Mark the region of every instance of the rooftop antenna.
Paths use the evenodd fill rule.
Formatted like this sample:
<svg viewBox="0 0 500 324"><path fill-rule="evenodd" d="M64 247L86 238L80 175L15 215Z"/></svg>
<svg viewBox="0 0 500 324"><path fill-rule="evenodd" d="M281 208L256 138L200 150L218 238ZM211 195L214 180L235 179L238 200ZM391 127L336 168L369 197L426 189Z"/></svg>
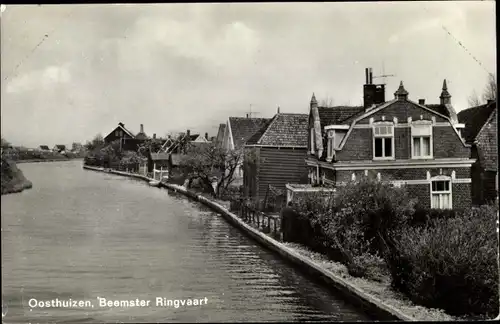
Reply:
<svg viewBox="0 0 500 324"><path fill-rule="evenodd" d="M373 79L378 78L383 78L383 82L382 84L386 85L386 78L389 77L394 77L397 75L393 74L385 74L385 61L383 61L382 64L382 75L374 76L373 75Z"/></svg>
<svg viewBox="0 0 500 324"><path fill-rule="evenodd" d="M247 114L248 118L252 118L253 117L252 114L259 114L259 112L252 112L252 104L250 104L250 108L248 113L247 111Z"/></svg>

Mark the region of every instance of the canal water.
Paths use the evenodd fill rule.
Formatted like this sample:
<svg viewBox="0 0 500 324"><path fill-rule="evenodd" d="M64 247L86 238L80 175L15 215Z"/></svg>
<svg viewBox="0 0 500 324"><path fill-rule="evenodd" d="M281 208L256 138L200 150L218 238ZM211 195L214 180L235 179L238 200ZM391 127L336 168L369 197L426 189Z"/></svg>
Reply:
<svg viewBox="0 0 500 324"><path fill-rule="evenodd" d="M118 176L82 170L82 161L19 164L20 169L33 184L33 188L18 194L1 196L2 260L2 296L4 323L111 323L134 322L217 322L262 321L362 321L370 318L301 273L272 253L262 248L230 225L223 218L197 203L163 189L149 187L146 183ZM108 301L150 300L149 307L118 307L99 304L98 298L104 298ZM66 307L37 307L34 303L56 301L82 301L82 306L71 304ZM176 300L167 306L155 303L157 298ZM187 307L188 299L197 300Z"/></svg>

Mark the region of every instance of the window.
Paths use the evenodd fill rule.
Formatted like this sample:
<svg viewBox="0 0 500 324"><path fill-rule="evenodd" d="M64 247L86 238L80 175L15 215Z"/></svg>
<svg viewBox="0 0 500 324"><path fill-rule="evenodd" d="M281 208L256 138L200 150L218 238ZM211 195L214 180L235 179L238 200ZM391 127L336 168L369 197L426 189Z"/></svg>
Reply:
<svg viewBox="0 0 500 324"><path fill-rule="evenodd" d="M115 132L115 136L118 137L119 135L119 130L116 130Z"/></svg>
<svg viewBox="0 0 500 324"><path fill-rule="evenodd" d="M374 159L394 159L394 126L391 124L380 124L378 125L374 125L373 130L373 143Z"/></svg>
<svg viewBox="0 0 500 324"><path fill-rule="evenodd" d="M333 130L328 130L328 136L327 155L327 161L331 161L333 157L333 153L334 149L333 144L334 146L334 141L335 131Z"/></svg>
<svg viewBox="0 0 500 324"><path fill-rule="evenodd" d="M421 158L432 158L432 124L429 122L414 122L411 127L412 143L412 158L416 159Z"/></svg>
<svg viewBox="0 0 500 324"><path fill-rule="evenodd" d="M451 180L435 180L431 182L431 208L442 209L452 209Z"/></svg>

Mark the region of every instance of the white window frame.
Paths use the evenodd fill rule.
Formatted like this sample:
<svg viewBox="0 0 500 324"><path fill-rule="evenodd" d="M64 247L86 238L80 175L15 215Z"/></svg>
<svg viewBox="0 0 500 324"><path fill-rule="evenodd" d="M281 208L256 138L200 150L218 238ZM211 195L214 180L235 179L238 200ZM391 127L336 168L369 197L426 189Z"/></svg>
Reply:
<svg viewBox="0 0 500 324"><path fill-rule="evenodd" d="M311 128L310 131L310 142L311 148L310 152L311 154L315 154L315 132L314 128Z"/></svg>
<svg viewBox="0 0 500 324"><path fill-rule="evenodd" d="M334 145L335 131L333 130L327 130L327 162L331 162L333 158L334 152Z"/></svg>
<svg viewBox="0 0 500 324"><path fill-rule="evenodd" d="M374 160L394 160L395 158L395 149L394 128L395 130L393 122L375 122L377 123L373 123L372 132L373 159ZM376 154L375 149L375 139L377 138L391 138L391 144L392 148L391 152L391 156L387 156L377 157L374 155ZM390 131L390 134L376 134L375 129L378 127L389 127ZM383 140L382 143L382 154L385 155L385 140Z"/></svg>
<svg viewBox="0 0 500 324"><path fill-rule="evenodd" d="M432 159L433 157L433 129L432 122L430 121L413 121L411 127L411 155L412 159ZM414 138L420 138L419 143L420 147L420 151L422 154L423 150L423 144L422 138L424 138L425 137L429 137L429 151L430 155L418 155L420 156L415 155ZM414 134L417 132L415 131L414 130L414 125L419 126L424 125L429 127L429 130L428 135Z"/></svg>
<svg viewBox="0 0 500 324"><path fill-rule="evenodd" d="M437 176L430 179L430 185L429 183L430 193L430 204L431 208L436 209L453 209L453 204L452 183L452 178L447 176ZM449 195L449 207L447 208L442 208L441 205L442 205L440 200L440 206L434 206L433 203L433 195ZM432 186L433 182L437 182L440 181L445 181L449 183L449 190L432 192L434 191L433 190Z"/></svg>

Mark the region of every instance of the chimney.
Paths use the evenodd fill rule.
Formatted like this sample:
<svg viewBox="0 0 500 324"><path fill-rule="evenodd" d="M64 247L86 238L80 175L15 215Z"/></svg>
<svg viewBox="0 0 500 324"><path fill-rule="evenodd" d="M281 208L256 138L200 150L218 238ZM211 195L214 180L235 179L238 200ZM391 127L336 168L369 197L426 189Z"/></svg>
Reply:
<svg viewBox="0 0 500 324"><path fill-rule="evenodd" d="M280 112L280 107L278 106L277 110L277 114L281 113Z"/></svg>
<svg viewBox="0 0 500 324"><path fill-rule="evenodd" d="M419 99L418 102L420 105L425 105L425 99Z"/></svg>
<svg viewBox="0 0 500 324"><path fill-rule="evenodd" d="M153 139L156 139L156 133L153 133Z"/></svg>
<svg viewBox="0 0 500 324"><path fill-rule="evenodd" d="M168 135L167 138L170 139L171 139L171 135Z"/></svg>
<svg viewBox="0 0 500 324"><path fill-rule="evenodd" d="M126 126L121 122L120 121L118 125L122 127Z"/></svg>
<svg viewBox="0 0 500 324"><path fill-rule="evenodd" d="M373 84L373 76L371 68L365 68L365 79L366 83L363 87L363 98L364 102L363 105L366 110L371 107L385 102L385 84Z"/></svg>
<svg viewBox="0 0 500 324"><path fill-rule="evenodd" d="M144 129L143 124L140 124L140 133L144 133Z"/></svg>
<svg viewBox="0 0 500 324"><path fill-rule="evenodd" d="M246 118L249 118L249 114L246 114Z"/></svg>
<svg viewBox="0 0 500 324"><path fill-rule="evenodd" d="M208 139L208 134L206 131L205 135L205 139L208 140L209 138Z"/></svg>
<svg viewBox="0 0 500 324"><path fill-rule="evenodd" d="M190 140L190 131L191 130L187 129L186 134L187 139Z"/></svg>

